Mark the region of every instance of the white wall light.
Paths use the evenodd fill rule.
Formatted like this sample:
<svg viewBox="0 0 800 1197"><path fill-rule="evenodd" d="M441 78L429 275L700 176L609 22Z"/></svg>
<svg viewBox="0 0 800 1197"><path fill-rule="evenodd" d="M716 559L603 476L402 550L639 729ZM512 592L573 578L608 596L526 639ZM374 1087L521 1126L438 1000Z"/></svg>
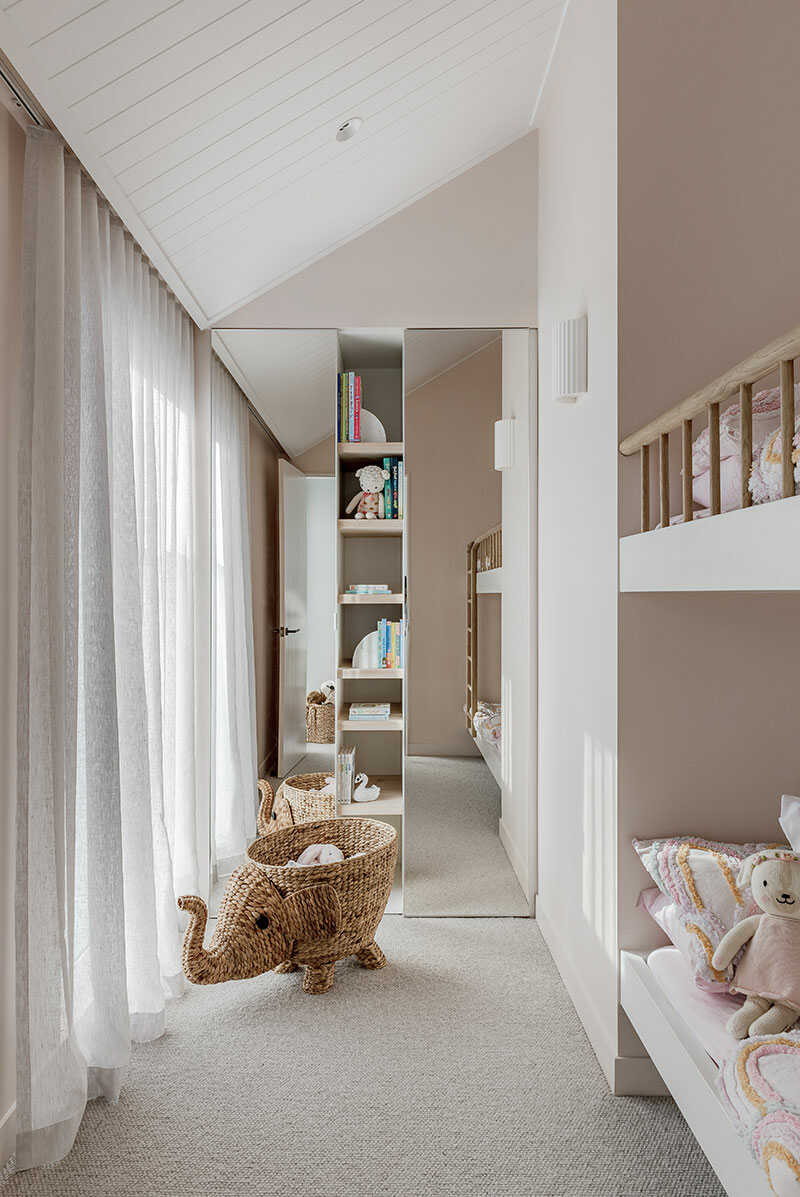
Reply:
<svg viewBox="0 0 800 1197"><path fill-rule="evenodd" d="M515 421L512 417L495 421L494 428L494 469L500 471L513 468L514 460L514 437Z"/></svg>
<svg viewBox="0 0 800 1197"><path fill-rule="evenodd" d="M588 390L587 367L587 352L588 324L587 317L584 315L575 319L558 322L554 325L553 342L553 389L556 400L560 402L571 403Z"/></svg>

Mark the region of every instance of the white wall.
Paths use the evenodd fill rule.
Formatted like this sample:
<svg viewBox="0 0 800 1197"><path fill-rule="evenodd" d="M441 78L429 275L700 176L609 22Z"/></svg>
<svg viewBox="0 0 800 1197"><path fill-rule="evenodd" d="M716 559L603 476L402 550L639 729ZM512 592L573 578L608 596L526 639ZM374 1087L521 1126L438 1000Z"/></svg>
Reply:
<svg viewBox="0 0 800 1197"><path fill-rule="evenodd" d="M539 882L536 910L540 925L606 1075L614 1083L617 1048L616 839L617 689L617 0L571 0L536 118L540 141L538 279L540 370L539 415L540 593L539 630L540 673ZM551 398L553 321L588 312L590 392L574 405L559 405Z"/></svg>
<svg viewBox="0 0 800 1197"><path fill-rule="evenodd" d="M308 567L307 584L307 691L317 688L326 680L335 679L335 638L334 621L336 608L335 525L335 477L308 477L305 483L307 494L307 526L306 530Z"/></svg>
<svg viewBox="0 0 800 1197"><path fill-rule="evenodd" d="M522 138L220 321L220 327L313 327L382 326L405 327L474 327L533 326L536 318L536 198L537 138L534 132Z"/></svg>
<svg viewBox="0 0 800 1197"><path fill-rule="evenodd" d="M529 598L534 591L535 577L531 559L531 528L535 525L536 507L532 484L536 476L535 465L531 471L531 454L536 420L534 379L536 366L534 353L535 334L525 330L510 330L502 333L502 417L515 420L515 450L513 466L502 472L503 578L501 659L503 719L502 813L498 832L525 895L530 899L533 879L531 829L535 808L535 786L536 736L530 733L535 713L531 690L535 671L535 651L532 646L531 627L533 615Z"/></svg>

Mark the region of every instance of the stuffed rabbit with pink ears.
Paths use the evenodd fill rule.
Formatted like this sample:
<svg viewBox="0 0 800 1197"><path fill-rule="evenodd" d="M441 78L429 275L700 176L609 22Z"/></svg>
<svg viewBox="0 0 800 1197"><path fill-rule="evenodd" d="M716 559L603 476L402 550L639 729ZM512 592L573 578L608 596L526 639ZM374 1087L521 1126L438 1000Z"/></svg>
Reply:
<svg viewBox="0 0 800 1197"><path fill-rule="evenodd" d="M800 1017L800 854L787 849L769 849L747 858L742 865L737 882L740 889L749 883L753 898L763 913L743 919L724 935L712 958L712 967L725 970L743 946L745 952L735 971L731 991L747 996L744 1005L732 1015L727 1024L728 1031L738 1040L751 1035L775 1034L787 1030Z"/></svg>

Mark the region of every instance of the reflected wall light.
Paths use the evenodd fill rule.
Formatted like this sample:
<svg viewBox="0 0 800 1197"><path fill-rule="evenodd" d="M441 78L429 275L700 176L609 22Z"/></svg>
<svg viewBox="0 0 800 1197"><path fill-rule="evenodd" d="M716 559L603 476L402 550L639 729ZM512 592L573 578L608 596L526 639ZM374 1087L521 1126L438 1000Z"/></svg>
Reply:
<svg viewBox="0 0 800 1197"><path fill-rule="evenodd" d="M515 421L512 417L495 421L494 428L494 469L500 471L513 468L514 460L514 433Z"/></svg>

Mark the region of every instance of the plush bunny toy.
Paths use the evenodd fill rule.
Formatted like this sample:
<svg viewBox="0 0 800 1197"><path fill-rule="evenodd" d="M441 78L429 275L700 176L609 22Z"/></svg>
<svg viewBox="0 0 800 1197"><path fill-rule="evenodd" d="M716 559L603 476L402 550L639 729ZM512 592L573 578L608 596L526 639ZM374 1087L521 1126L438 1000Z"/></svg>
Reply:
<svg viewBox="0 0 800 1197"><path fill-rule="evenodd" d="M389 479L390 475L388 471L377 465L368 465L362 467L355 472L360 484L361 490L359 494L353 498L346 508L347 515L356 507L355 519L371 519L384 518L384 500L383 496L384 482Z"/></svg>
<svg viewBox="0 0 800 1197"><path fill-rule="evenodd" d="M745 1004L728 1020L727 1029L738 1040L751 1035L774 1034L787 1030L800 1016L800 854L784 849L764 851L748 858L742 864L737 883L741 889L749 882L754 900L764 913L746 918L728 931L713 954L712 966L723 971L743 946L747 945L742 959L736 968L731 991L746 995Z"/></svg>

